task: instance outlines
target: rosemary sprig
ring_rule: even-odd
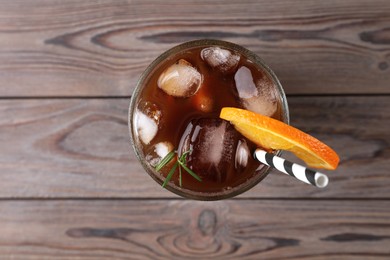
[[[171,179],[173,175],[176,170],[177,166],[178,168],[178,163],[176,162],[173,167],[172,167],[165,180],[163,184],[162,183],[162,187],[166,188],[165,187]]]
[[[193,177],[197,180],[199,181],[203,181],[202,180],[199,176],[186,166],[183,162],[179,161],[178,162],[183,169],[185,170]]]
[[[187,155],[191,152],[189,151],[185,151],[177,160],[170,170],[162,186],[164,189],[171,179],[177,168],[179,167],[179,184],[181,188],[182,186],[182,168],[198,181],[202,181],[202,179],[195,173],[190,169],[186,166],[187,160]],[[172,151],[166,155],[155,168],[157,172],[158,171],[159,171],[164,167],[174,158],[177,153],[176,151]]]
[[[170,152],[161,160],[159,164],[155,167],[156,171],[160,171],[164,166],[170,162],[175,155],[175,153],[176,152],[172,151]]]
[[[179,184],[181,188],[182,186],[182,167],[179,167]]]

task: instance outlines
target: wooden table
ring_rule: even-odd
[[[0,0],[0,259],[326,259],[390,259],[390,0],[299,1],[181,1],[177,0],[155,1],[98,1]],[[127,114],[130,97],[138,78],[147,65],[163,51],[182,42],[200,38],[214,38],[234,42],[250,49],[265,59],[279,77],[288,95],[292,124],[329,144],[340,154],[341,164],[335,172],[329,172],[330,184],[326,189],[317,189],[276,172],[251,190],[234,199],[212,202],[184,200],[158,186],[143,170],[129,144]]]

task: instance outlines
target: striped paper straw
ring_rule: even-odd
[[[294,177],[301,181],[306,183],[311,184],[317,187],[322,188],[326,187],[328,183],[328,177],[324,174],[307,168],[298,164],[290,162],[280,157],[257,148],[253,156],[259,161],[284,173]]]

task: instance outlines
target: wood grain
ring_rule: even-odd
[[[287,93],[390,93],[390,2],[386,0],[367,0],[325,1],[312,0],[296,2],[287,0],[276,1],[181,1],[177,0],[157,1],[98,1],[0,0],[0,97],[77,96],[130,96],[138,78],[147,65],[162,52],[179,43],[200,38],[214,38],[235,42],[248,48],[263,57],[281,79]]]
[[[0,107],[0,170],[0,198],[7,198],[83,198],[87,197],[102,198],[108,197],[119,198],[147,198],[174,197],[174,195],[163,189],[148,176],[137,161],[130,145],[127,123],[127,111],[129,99],[25,99],[23,100],[0,100]],[[297,198],[390,198],[389,160],[390,156],[390,120],[388,111],[390,111],[390,96],[320,97],[289,97],[292,124],[315,136],[335,149],[341,157],[340,167],[334,172],[328,172],[331,183],[327,189],[318,189],[299,182],[285,175],[274,172],[258,185],[241,197]],[[285,158],[295,159],[286,153]]]
[[[390,114],[390,0],[298,1],[245,0],[241,1],[117,0],[56,1],[44,0],[0,0],[0,260],[129,259],[272,259],[390,259]],[[341,164],[335,172],[325,171],[330,178],[330,185],[324,189],[318,189],[273,171],[264,181],[236,199],[213,202],[183,200],[163,189],[148,176],[138,162],[130,144],[127,122],[129,100],[137,80],[149,63],[164,51],[180,43],[201,38],[212,38],[234,42],[250,49],[263,58],[277,74],[289,97],[291,123],[333,147],[341,156]],[[284,153],[285,158],[297,161],[291,154]]]
[[[91,201],[0,201],[2,232],[0,232],[0,255],[8,259],[204,259],[386,259],[390,257],[389,245],[390,235],[390,201],[304,201],[256,200],[224,201],[210,203],[178,200],[127,201],[123,200]]]

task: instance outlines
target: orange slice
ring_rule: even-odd
[[[247,110],[230,107],[226,107],[221,110],[220,118],[230,121],[239,132],[257,145],[267,149],[282,150],[286,150],[290,151],[305,162],[310,167],[333,170],[337,168],[339,162],[339,158],[335,151],[328,146],[317,139],[305,133],[300,130],[275,119],[258,114]]]

